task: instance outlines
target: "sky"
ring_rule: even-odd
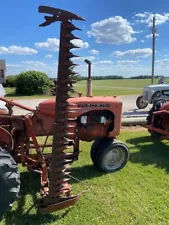
[[[38,70],[47,73],[49,77],[57,77],[57,68],[59,44],[60,22],[57,22],[45,27],[38,27],[44,20],[44,14],[38,12],[38,6],[43,5],[63,9],[79,15],[86,19],[86,21],[79,21],[73,20],[73,24],[82,29],[81,31],[75,31],[72,33],[81,39],[71,41],[80,48],[71,51],[80,57],[71,59],[79,65],[74,70],[83,76],[87,76],[87,65],[84,61],[86,58],[92,62],[92,76],[117,75],[126,77],[151,74],[152,58],[152,19],[154,14],[156,19],[155,64],[155,74],[159,75],[169,76],[169,0],[163,0],[159,1],[145,0],[140,1],[132,0],[120,0],[116,1],[112,0],[80,0],[35,0],[17,0],[13,1],[9,0],[1,1],[1,8],[0,19],[1,23],[0,42],[0,59],[6,60],[7,69],[6,73],[11,75],[27,70]]]

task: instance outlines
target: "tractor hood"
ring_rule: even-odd
[[[156,84],[154,85],[148,85],[143,89],[147,90],[150,89],[153,91],[167,90],[169,90],[169,84]]]
[[[102,96],[104,97],[99,96],[95,96],[93,97],[79,97],[69,98],[68,101],[71,104],[76,104],[76,107],[80,108],[85,111],[103,109],[101,110],[108,109],[112,108],[117,109],[122,108],[122,102],[118,97],[114,96]],[[54,116],[55,112],[55,98],[51,98],[53,99],[49,99],[42,102],[38,105],[38,110],[43,113],[45,114],[49,114],[52,116]]]

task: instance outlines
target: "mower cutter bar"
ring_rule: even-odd
[[[80,198],[81,196],[80,195],[76,195],[76,196],[67,197],[67,198],[60,199],[60,203],[58,200],[56,203],[50,204],[46,206],[43,207],[41,203],[39,206],[39,212],[43,214],[50,213],[61,210],[62,209],[64,209],[76,204],[76,203]]]

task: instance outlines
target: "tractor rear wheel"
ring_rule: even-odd
[[[126,164],[128,160],[129,156],[129,151],[126,145],[121,142],[117,140],[114,140],[107,138],[107,142],[105,138],[105,140],[101,142],[98,145],[96,144],[100,142],[95,143],[94,149],[93,152],[93,159],[95,160],[92,160],[95,166],[100,170],[107,173],[114,172],[122,169]]]
[[[1,221],[5,212],[11,208],[13,203],[16,199],[20,190],[20,174],[18,170],[18,167],[15,161],[11,155],[6,151],[1,148],[0,149],[0,221]]]
[[[147,106],[149,104],[143,101],[143,96],[139,96],[136,100],[136,105],[138,108],[139,109],[145,109]]]

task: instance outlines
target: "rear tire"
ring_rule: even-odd
[[[121,142],[117,140],[113,140],[109,138],[105,138],[105,139],[98,140],[94,142],[93,146],[93,150],[91,147],[91,152],[92,160],[95,166],[100,170],[107,173],[115,172],[122,169],[126,164],[128,160],[129,156],[129,152],[127,146]]]
[[[13,202],[17,199],[19,191],[20,191],[20,174],[18,170],[18,167],[15,161],[11,155],[6,151],[1,148],[0,149],[0,221],[1,221],[5,212],[9,210],[12,206]]]
[[[143,102],[143,96],[139,96],[136,101],[136,105],[138,109],[145,109],[147,107],[148,103]]]

